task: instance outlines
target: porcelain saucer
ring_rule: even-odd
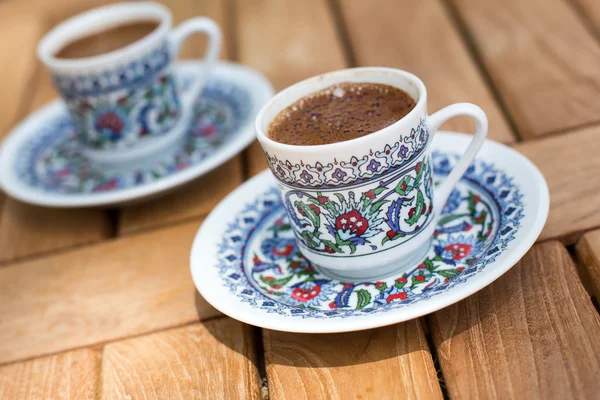
[[[80,150],[66,107],[62,101],[56,100],[30,116],[13,130],[0,151],[0,185],[9,195],[22,201],[43,206],[62,207],[107,206],[142,200],[173,189],[203,175],[224,163],[245,148],[254,138],[253,122],[262,105],[273,95],[272,85],[261,75],[252,69],[237,64],[221,62],[215,65],[200,97],[194,107],[193,117],[180,148],[165,154],[159,154],[144,162],[143,166],[100,168],[87,159]],[[194,62],[181,62],[176,65],[176,74],[182,78],[184,91],[190,87],[194,76],[193,71],[198,65]]]
[[[191,253],[191,274],[200,294],[215,308],[235,319],[264,328],[290,332],[321,333],[355,331],[398,323],[430,313],[452,304],[487,286],[510,268],[527,252],[541,232],[548,214],[549,198],[547,184],[538,169],[525,157],[506,146],[492,141],[486,141],[476,160],[469,168],[447,201],[435,230],[432,245],[427,255],[406,272],[371,281],[346,282],[323,275],[299,251],[271,172],[266,170],[231,193],[207,218],[197,233]],[[449,172],[470,141],[470,136],[464,134],[439,132],[433,142],[434,182],[439,183]]]

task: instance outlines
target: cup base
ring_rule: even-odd
[[[313,265],[319,272],[331,278],[339,280],[343,282],[350,282],[370,280],[376,280],[385,278],[391,275],[397,275],[402,273],[417,265],[427,254],[431,246],[433,238],[430,238],[424,243],[410,254],[401,260],[386,264],[376,268],[369,268],[365,270],[349,270],[342,273],[337,269],[326,268],[318,265]]]

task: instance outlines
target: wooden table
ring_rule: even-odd
[[[600,322],[597,299],[600,295],[600,66],[600,2],[593,0],[302,0],[168,0],[177,22],[194,15],[206,15],[219,22],[226,37],[222,57],[252,66],[266,75],[278,89],[321,72],[359,65],[382,65],[406,69],[420,74],[430,90],[430,111],[460,100],[474,102],[488,112],[491,138],[508,144],[529,157],[544,173],[551,191],[551,214],[538,242],[519,263],[495,283],[458,304],[419,319],[381,329],[338,335],[300,335],[258,329],[225,317],[208,305],[196,292],[189,273],[188,255],[194,234],[204,218],[221,199],[243,181],[267,167],[257,143],[220,168],[179,191],[150,203],[118,209],[57,210],[32,207],[0,195],[0,399],[47,398],[71,399],[304,398],[558,398],[598,398],[600,391]],[[7,0],[0,4],[0,76],[2,80],[0,131],[3,135],[22,118],[56,96],[48,75],[35,58],[35,44],[57,21],[106,1],[98,0]],[[203,53],[202,39],[194,38],[185,47],[186,58]],[[444,128],[471,132],[471,121],[455,118]]]

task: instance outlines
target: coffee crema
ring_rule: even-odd
[[[383,84],[344,82],[326,88],[320,91],[305,96],[280,112],[271,123],[267,132],[268,137],[277,142],[293,145],[318,145],[336,143],[362,137],[387,127],[404,117],[417,105],[411,96],[399,88]]]
[[[78,39],[68,44],[56,53],[55,58],[72,59],[92,57],[111,52],[120,49],[141,39],[153,32],[159,25],[159,21],[137,21],[129,23],[125,23]]]

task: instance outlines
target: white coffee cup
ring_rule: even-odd
[[[278,185],[301,251],[323,274],[344,280],[370,279],[405,270],[419,262],[429,250],[435,225],[448,196],[481,147],[487,134],[487,116],[478,106],[467,103],[458,103],[447,107],[431,115],[427,115],[427,93],[423,82],[413,74],[393,68],[368,67],[343,70],[320,75],[295,84],[276,95],[258,114],[255,125],[257,136]],[[392,125],[366,136],[338,143],[309,146],[290,145],[276,142],[267,136],[269,125],[280,112],[304,96],[342,82],[362,82],[384,84],[400,88],[416,100],[416,105],[410,113]],[[470,116],[476,121],[476,131],[471,144],[444,182],[437,187],[433,188],[430,144],[439,127],[450,118],[462,115]]]

